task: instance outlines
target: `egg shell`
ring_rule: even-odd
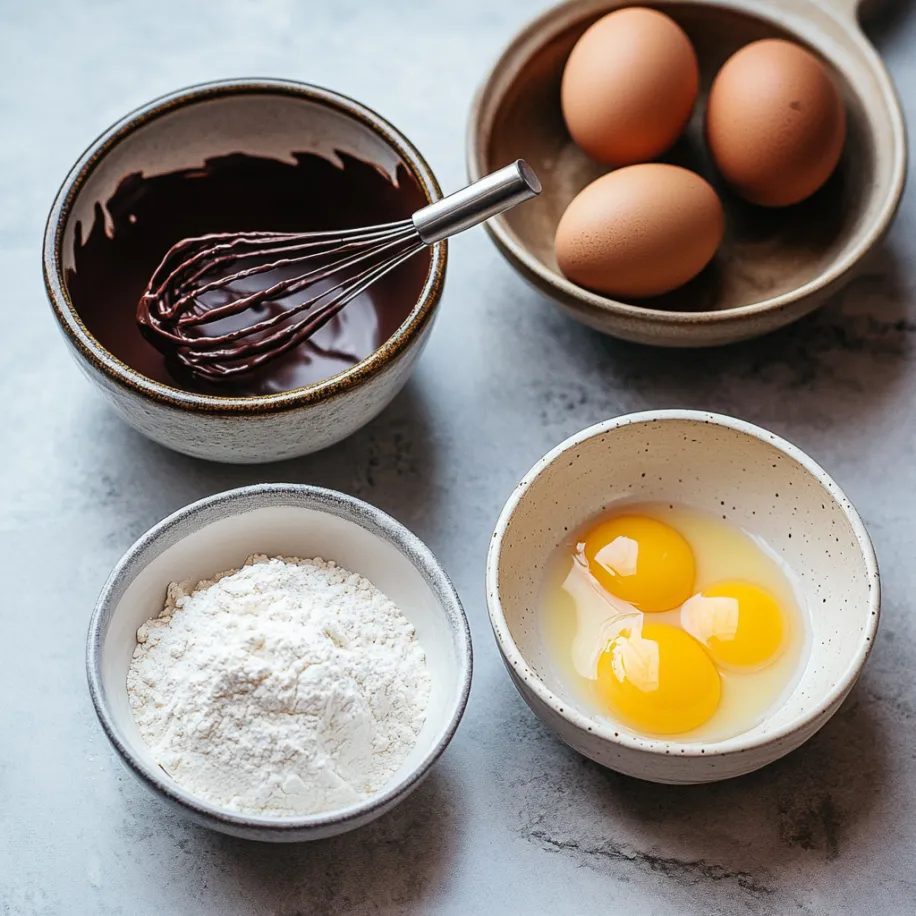
[[[689,119],[698,93],[699,71],[696,54],[688,37],[676,22],[662,13],[647,8],[633,7],[611,12],[588,28],[574,47],[565,66],[561,87],[561,105],[568,130],[578,146],[593,159],[612,166],[623,166],[657,158],[677,140]]]
[[[751,43],[734,54],[721,69],[711,86],[706,117],[706,132],[709,149],[718,169],[734,191],[752,203],[770,207],[788,206],[809,197],[827,181],[840,159],[846,132],[846,117],[843,99],[826,66],[815,55],[795,43],[779,39],[770,39]]]
[[[585,187],[570,203],[557,226],[555,249],[559,268],[570,280],[582,286],[611,296],[638,298],[660,295],[684,284],[698,274],[712,259],[721,241],[725,224],[722,206],[713,188],[700,176],[679,166],[650,163],[626,167],[606,174]]]

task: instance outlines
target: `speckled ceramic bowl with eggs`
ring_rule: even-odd
[[[492,539],[487,562],[487,596],[491,622],[500,651],[514,684],[533,711],[567,744],[598,763],[628,775],[662,783],[694,784],[734,777],[762,767],[800,746],[829,720],[852,689],[872,648],[879,620],[880,593],[878,567],[872,544],[857,511],[827,473],[799,449],[769,432],[737,419],[695,411],[667,410],[623,416],[586,429],[554,448],[527,473],[502,510]],[[762,539],[794,569],[809,618],[811,650],[792,692],[752,728],[732,738],[703,742],[667,737],[642,737],[587,708],[563,680],[550,655],[540,623],[541,590],[550,558],[568,533],[616,503],[635,500],[675,502],[722,518]]]

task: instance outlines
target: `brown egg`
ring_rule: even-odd
[[[682,132],[691,114],[698,92],[699,72],[696,54],[686,34],[670,17],[651,9],[632,7],[610,13],[590,26],[575,45],[567,61],[562,78],[561,101],[564,118],[572,138],[585,153],[598,161],[615,167],[654,159],[666,151]]]
[[[639,298],[663,294],[691,280],[712,259],[724,233],[724,214],[717,194],[705,180],[691,171],[672,165],[651,163],[631,166],[604,175],[587,186],[573,199],[559,222],[555,239],[556,258],[561,271],[572,281],[584,287],[613,296]]]
[[[706,135],[711,154],[722,175],[739,195],[754,203],[770,207],[788,206],[803,200],[819,189],[831,175],[839,161],[845,137],[846,121],[843,100],[824,64],[810,52],[789,41],[770,39],[749,44],[730,57],[716,77],[710,91],[706,120]]]

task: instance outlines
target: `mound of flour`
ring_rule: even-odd
[[[358,801],[382,788],[413,747],[426,716],[431,686],[425,656],[411,625],[395,605],[367,580],[324,560],[252,556],[241,569],[221,573],[189,590],[178,584],[170,584],[164,611],[140,627],[126,685],[136,724],[158,763],[187,791],[234,810],[251,814],[300,815],[331,810]]]

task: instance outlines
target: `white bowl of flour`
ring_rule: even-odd
[[[466,704],[471,679],[471,645],[467,623],[456,592],[433,554],[398,522],[368,504],[333,491],[298,485],[261,485],[227,492],[192,504],[159,523],[128,550],[103,588],[90,623],[87,662],[90,691],[100,722],[125,764],[148,788],[204,825],[236,836],[271,841],[299,841],[330,836],[358,827],[391,809],[417,787],[453,736]]]

